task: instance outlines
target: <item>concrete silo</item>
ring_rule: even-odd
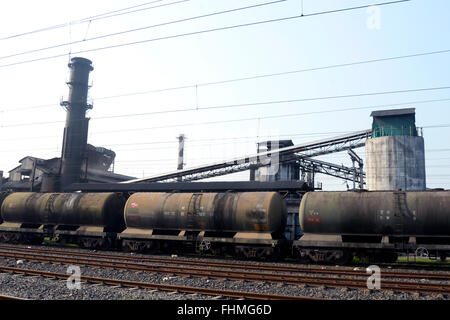
[[[373,111],[371,115],[373,118],[372,134],[366,143],[366,164],[367,188],[372,191],[379,190],[426,190],[426,184],[424,140],[419,134],[415,124],[415,108],[378,111]]]

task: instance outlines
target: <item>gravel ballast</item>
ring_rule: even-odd
[[[265,293],[283,295],[302,296],[343,300],[440,300],[449,299],[448,295],[433,295],[413,293],[403,293],[381,290],[359,290],[355,289],[314,287],[293,285],[284,285],[262,282],[256,282],[221,280],[193,277],[184,277],[165,274],[140,272],[93,267],[81,267],[81,275],[114,279],[196,287]],[[166,300],[191,299],[197,300],[214,298],[206,295],[195,295],[140,289],[133,289],[103,285],[81,284],[81,289],[68,290],[66,280],[58,280],[41,277],[33,277],[0,273],[0,294],[38,300],[57,299],[111,300],[142,299],[149,300],[162,299]],[[61,273],[67,273],[67,265],[47,263],[24,261],[18,265],[16,259],[2,259],[0,261],[1,266],[15,267]]]

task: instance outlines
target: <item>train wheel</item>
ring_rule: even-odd
[[[123,240],[122,243],[122,248],[127,252],[141,252],[145,251],[146,247],[146,246],[145,242],[141,241],[125,240]]]
[[[396,253],[389,253],[387,257],[387,259],[389,263],[393,263],[397,262],[398,258],[398,254]]]
[[[14,236],[11,234],[2,234],[2,242],[11,243],[15,242],[14,241]]]
[[[92,244],[91,240],[92,239],[84,238],[80,240],[80,246],[87,249],[91,249],[92,248]]]
[[[88,238],[82,238],[80,242],[80,244],[83,248],[92,249],[90,250],[99,249],[103,249],[105,245],[105,241],[104,243],[103,239],[89,238]]]
[[[121,245],[122,250],[125,252],[131,252],[131,249],[129,245],[129,241],[127,240],[122,240]]]
[[[281,253],[281,249],[278,247],[274,247],[272,252],[267,258],[268,261],[273,262],[280,261],[281,259],[282,254]]]
[[[43,241],[43,237],[42,237],[38,235],[31,235],[26,238],[26,243],[34,245],[41,245]]]
[[[160,252],[160,242],[157,240],[152,240],[147,243],[147,251],[152,254],[156,254]]]
[[[353,260],[354,256],[353,254],[347,251],[343,251],[341,256],[330,262],[336,263],[338,265],[346,265],[350,264]]]
[[[372,259],[376,262],[389,263],[394,263],[396,262],[398,258],[398,254],[394,252],[382,252],[374,255],[374,259]]]
[[[10,238],[8,234],[4,233],[0,234],[0,242],[8,243],[10,240]]]
[[[246,257],[242,249],[243,248],[237,247],[235,247],[233,251],[233,258],[239,260],[244,260]]]

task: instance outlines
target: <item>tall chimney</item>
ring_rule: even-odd
[[[185,138],[184,134],[181,134],[178,138],[179,142],[178,153],[178,161],[177,170],[182,170],[184,165],[184,142]],[[177,181],[181,182],[182,181],[182,177],[178,177],[177,180]]]
[[[70,69],[70,81],[67,83],[69,87],[69,94],[68,101],[61,102],[61,106],[65,107],[67,112],[66,121],[64,132],[61,169],[61,189],[73,183],[81,182],[81,167],[86,154],[86,150],[88,131],[89,118],[86,118],[86,111],[93,108],[87,102],[89,74],[93,69],[91,60],[79,57],[74,57],[68,65]]]

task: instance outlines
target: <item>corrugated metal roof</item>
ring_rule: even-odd
[[[393,116],[403,115],[410,114],[415,114],[415,108],[406,108],[402,109],[385,110],[379,111],[373,111],[371,114],[372,117],[376,117]]]

